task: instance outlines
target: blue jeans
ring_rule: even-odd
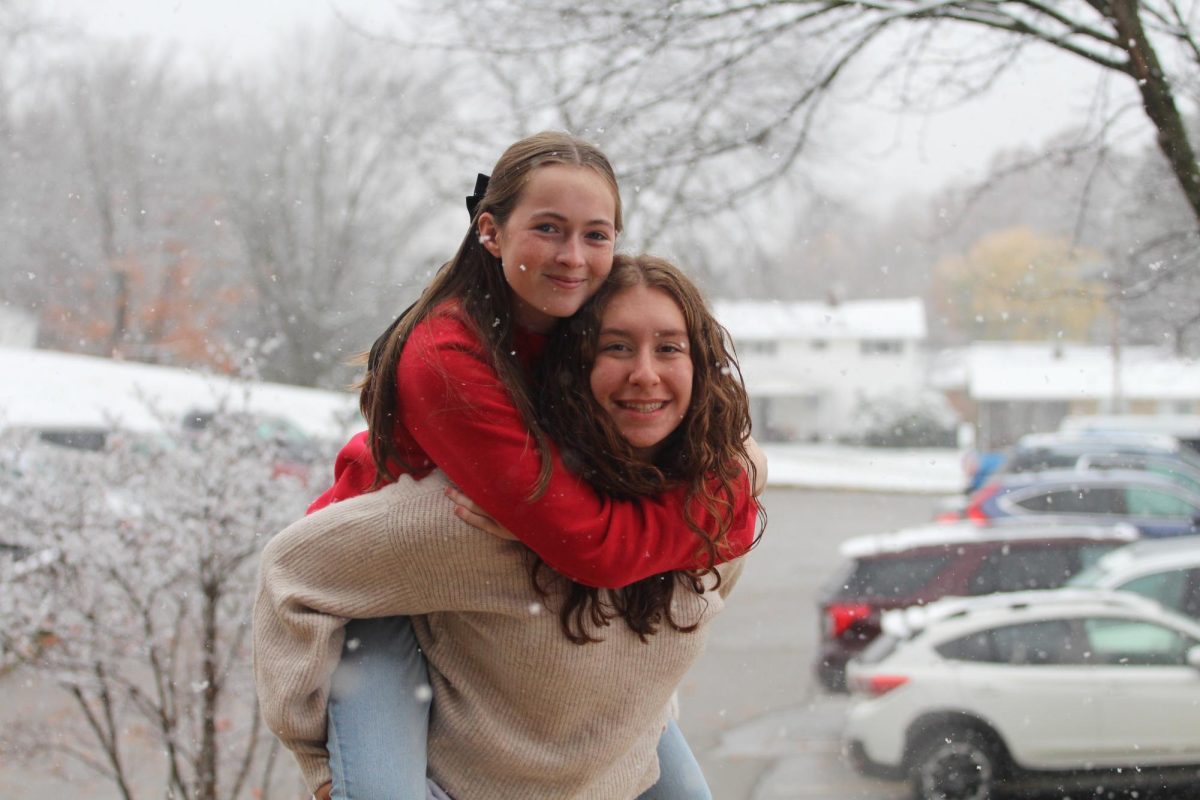
[[[328,709],[328,746],[333,782],[332,800],[422,800],[426,795],[427,740],[430,700],[427,667],[407,616],[367,620],[351,620],[347,627],[341,661],[333,676]],[[673,719],[662,735],[657,750],[660,766],[660,780],[637,800],[712,800],[698,763]]]
[[[660,777],[656,784],[639,796],[638,800],[712,800],[712,796],[700,767],[676,722],[671,719],[661,737],[657,749],[660,771]]]
[[[333,778],[332,800],[423,800],[426,795],[427,740],[430,700],[427,666],[407,616],[349,621],[340,662],[333,676],[328,707],[328,747]]]

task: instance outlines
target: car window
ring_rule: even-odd
[[[1134,620],[1110,618],[1090,618],[1083,621],[1083,627],[1087,641],[1087,662],[1108,665],[1161,666],[1175,666],[1184,665],[1186,651],[1197,643],[1171,629],[1157,624]]]
[[[982,631],[958,638],[944,643],[934,648],[942,657],[951,660],[994,663],[1002,661],[998,656],[994,647],[990,631]]]
[[[1162,476],[1184,487],[1194,493],[1200,493],[1200,482],[1197,482],[1191,475],[1174,468],[1168,464],[1156,462],[1148,465],[1147,469],[1151,472]]]
[[[1075,561],[1068,546],[1036,546],[1038,547],[1005,548],[987,553],[969,583],[969,592],[973,595],[1001,592],[1060,587],[1075,571]]]
[[[1019,452],[1006,468],[1006,472],[1014,473],[1040,471],[1052,469],[1074,467],[1080,457],[1076,454],[1047,451]]]
[[[1048,620],[1007,626],[990,630],[996,661],[1007,664],[1045,666],[1078,664],[1083,663],[1083,650],[1075,641],[1071,624],[1065,620]]]
[[[1094,488],[1088,487],[1080,487],[1039,493],[1018,501],[1018,505],[1038,513],[1065,514],[1081,513],[1094,514],[1125,514],[1126,500],[1124,492],[1105,487]]]
[[[912,594],[924,586],[948,564],[954,556],[945,552],[914,556],[887,557],[859,560],[836,593],[840,597],[878,597],[882,598],[899,597]]]
[[[1193,507],[1182,499],[1164,491],[1137,487],[1131,487],[1126,490],[1128,513],[1135,516],[1148,517],[1183,518],[1191,518],[1196,511]]]
[[[1193,569],[1188,571],[1187,580],[1187,586],[1184,593],[1184,598],[1180,610],[1185,614],[1192,617],[1200,617],[1200,569]]]
[[[1187,575],[1185,570],[1170,570],[1140,577],[1118,587],[1119,589],[1139,594],[1157,601],[1167,607],[1178,610],[1182,609],[1185,597],[1184,592],[1187,582]]]

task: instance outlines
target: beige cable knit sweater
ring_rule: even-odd
[[[679,633],[665,626],[644,644],[618,619],[598,632],[603,642],[575,646],[563,636],[553,594],[546,609],[531,586],[525,546],[495,538],[459,522],[443,492],[446,481],[439,471],[417,483],[405,475],[398,483],[321,510],[295,523],[274,537],[263,552],[254,621],[254,670],[266,724],[294,752],[310,789],[330,779],[326,741],[326,706],[331,675],[339,660],[346,620],[409,614],[428,663],[434,698],[429,737],[429,775],[456,800],[493,799],[634,798],[658,780],[656,749],[674,688],[703,650],[708,633],[704,624],[694,633]],[[673,617],[682,624],[707,621],[720,610],[741,569],[740,561],[720,567],[724,579],[718,592],[676,591]]]

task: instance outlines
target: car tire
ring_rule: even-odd
[[[936,732],[923,740],[915,749],[908,770],[914,800],[990,800],[995,797],[997,786],[1004,776],[1006,764],[1003,748],[991,737],[973,728],[957,727]]]

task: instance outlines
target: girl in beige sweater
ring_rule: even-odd
[[[676,684],[703,649],[707,626],[740,572],[740,561],[701,572],[659,575],[617,591],[590,589],[551,572],[520,544],[488,535],[468,526],[496,527],[469,507],[454,509],[444,479],[436,473],[418,482],[406,477],[380,490],[324,509],[286,528],[264,550],[254,632],[256,676],[264,715],[272,730],[294,751],[310,788],[323,789],[329,780],[324,719],[330,678],[339,658],[346,619],[410,614],[430,668],[433,700],[428,759],[430,781],[453,798],[634,798],[659,778],[655,752]],[[616,496],[649,496],[677,483],[688,487],[697,549],[714,563],[728,531],[735,480],[747,459],[743,440],[749,428],[748,402],[725,336],[693,285],[672,265],[652,257],[618,258],[608,281],[574,322],[553,338],[544,362],[540,416],[575,468],[597,487]],[[694,519],[717,520],[707,530]]]

